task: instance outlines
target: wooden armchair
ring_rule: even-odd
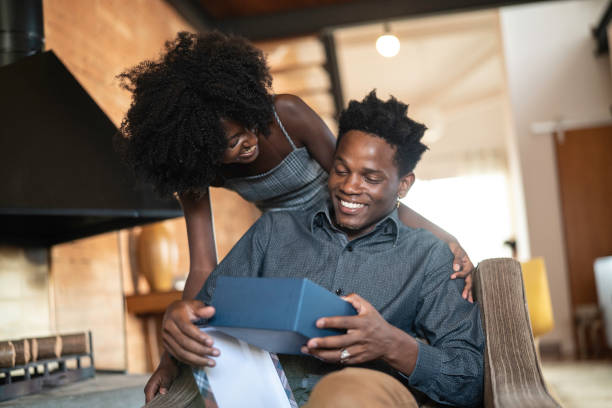
[[[526,300],[520,263],[508,258],[482,260],[474,273],[474,297],[480,306],[482,322],[486,337],[485,360],[485,383],[484,408],[504,408],[508,407],[535,408],[560,407],[559,403],[554,400],[547,389],[536,353]]]
[[[526,300],[520,264],[512,259],[501,258],[486,260],[480,263],[474,273],[474,298],[479,304],[486,338],[485,359],[485,379],[484,408],[543,408],[560,407],[547,390],[536,353]],[[189,370],[182,375],[183,381],[175,381],[168,395],[158,395],[151,403],[147,404],[147,408],[161,408],[176,406],[177,398],[183,401],[189,401],[187,407],[203,406]],[[429,401],[421,408],[442,406]]]

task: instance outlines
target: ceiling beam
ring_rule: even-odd
[[[332,33],[327,31],[321,35],[320,39],[324,46],[326,57],[326,62],[325,67],[329,75],[331,83],[331,93],[334,101],[335,111],[335,117],[337,118],[344,107],[344,99],[342,89],[341,78],[339,70],[336,49],[335,40]]]
[[[301,36],[320,33],[326,28],[403,18],[413,16],[420,16],[445,12],[473,10],[533,2],[528,0],[430,0],[426,1],[387,0],[383,1],[362,1],[307,8],[303,9],[271,14],[218,20],[213,22],[215,27],[225,32],[229,32],[241,35],[255,41]],[[178,1],[190,1],[188,0],[171,0],[171,3]]]
[[[204,32],[216,28],[213,20],[205,11],[198,0],[165,0],[171,6],[198,32]]]

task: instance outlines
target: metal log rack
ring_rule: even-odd
[[[40,392],[46,388],[53,388],[89,378],[94,377],[95,373],[93,351],[91,333],[88,333],[89,353],[84,354],[66,355],[57,358],[45,359],[28,363],[23,365],[18,365],[8,368],[0,368],[0,401],[4,401],[31,394]],[[81,360],[86,357],[89,359],[89,365],[83,368]],[[76,368],[68,368],[67,362],[76,361]],[[56,369],[50,368],[50,365],[57,365]],[[19,374],[15,374],[18,370]]]

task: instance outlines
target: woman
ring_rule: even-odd
[[[264,211],[287,209],[309,210],[327,198],[326,184],[335,146],[335,138],[322,119],[299,98],[293,95],[272,95],[271,78],[263,53],[241,38],[215,32],[199,35],[182,32],[174,41],[166,43],[166,52],[158,61],[146,61],[120,75],[122,86],[133,93],[133,101],[121,127],[123,138],[120,145],[126,159],[140,176],[153,183],[161,194],[178,194],[186,219],[190,256],[190,269],[183,295],[183,299],[193,299],[217,263],[208,186],[217,186],[232,189]],[[471,299],[471,272],[473,265],[455,238],[403,205],[399,209],[400,220],[410,227],[427,229],[446,242],[455,256],[453,277],[467,277],[463,297]],[[161,375],[158,369],[147,386],[147,399],[159,389]]]

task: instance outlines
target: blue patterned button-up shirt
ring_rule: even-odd
[[[295,211],[265,213],[248,231],[213,272],[197,297],[204,302],[210,302],[218,275],[307,278],[335,293],[344,294],[357,293],[372,304],[389,323],[420,339],[416,365],[412,373],[399,373],[380,361],[364,365],[390,373],[412,389],[416,389],[436,401],[447,404],[463,406],[475,406],[481,404],[483,388],[483,358],[484,340],[478,306],[461,298],[464,280],[451,280],[453,256],[447,245],[425,230],[409,228],[400,222],[395,210],[377,224],[371,232],[353,240],[348,240],[347,235],[335,227],[330,216],[330,210],[327,205],[311,214]],[[309,356],[288,357],[284,360],[280,357],[296,397],[309,392],[320,376],[343,366],[324,363]]]

